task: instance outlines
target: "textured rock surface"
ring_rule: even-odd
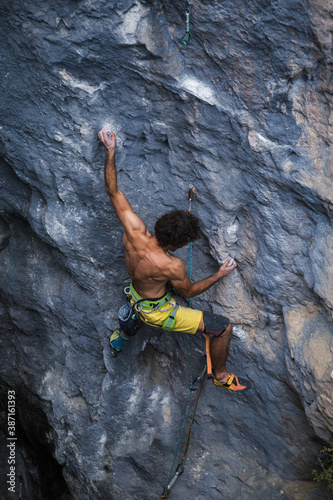
[[[194,245],[194,279],[211,274],[229,253],[240,263],[235,272],[195,301],[195,305],[228,315],[236,326],[229,367],[254,379],[256,387],[244,397],[219,392],[207,383],[200,403],[185,473],[174,486],[174,499],[325,499],[325,494],[310,490],[311,473],[323,441],[331,443],[333,423],[332,382],[333,241],[332,230],[332,82],[331,78],[332,16],[325,0],[192,1],[192,44],[186,48],[179,43],[184,30],[184,2],[73,0],[47,2],[15,0],[1,5],[0,271],[1,359],[1,443],[6,440],[7,389],[17,391],[17,488],[26,499],[156,499],[164,489],[189,391],[189,337],[146,329],[135,338],[120,358],[111,360],[108,345],[109,329],[115,325],[126,274],[121,243],[122,231],[103,188],[103,152],[96,135],[104,125],[115,129],[118,141],[117,160],[120,186],[151,230],[157,217],[173,207],[187,208],[187,184],[194,183],[198,196],[194,209],[204,224],[205,237]],[[201,372],[204,338],[194,337],[194,373]],[[1,481],[4,499],[8,490],[3,475]],[[1,462],[6,463],[6,450],[1,447]],[[179,253],[188,262],[188,248]]]

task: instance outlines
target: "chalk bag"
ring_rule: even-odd
[[[132,306],[128,302],[119,309],[118,313],[118,317],[121,330],[125,333],[130,336],[134,336],[136,334],[139,327],[139,322],[133,310]]]

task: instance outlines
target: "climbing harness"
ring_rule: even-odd
[[[171,332],[173,331],[176,321],[176,315],[179,305],[175,301],[170,290],[163,297],[156,299],[143,298],[139,296],[134,287],[132,281],[129,286],[124,289],[124,291],[130,301],[132,301],[132,309],[137,312],[139,316],[145,323],[153,326],[162,328],[164,330]],[[157,325],[156,323],[150,323],[147,318],[140,315],[142,311],[145,315],[145,316],[150,314],[155,311],[159,311],[164,313],[170,311],[170,312],[161,325]],[[167,305],[171,306],[166,308]]]
[[[191,5],[189,0],[185,3],[187,3],[186,12],[185,10],[186,18],[186,31],[181,40],[184,45],[187,46],[190,44],[191,37],[190,26],[190,9]]]

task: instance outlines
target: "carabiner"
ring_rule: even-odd
[[[169,497],[171,489],[179,476],[184,472],[184,467],[182,466],[182,462],[179,464],[178,465],[175,474],[173,478],[170,482],[166,488],[162,493],[161,498],[166,499]],[[179,472],[180,467],[182,467],[180,471]]]
[[[135,303],[134,306],[135,309],[139,314],[142,310],[142,304]],[[150,310],[149,312],[151,312]]]
[[[193,384],[197,382],[200,384],[200,383],[205,375],[207,367],[208,366],[205,366],[202,371],[200,375],[192,381],[192,382],[189,387],[189,390],[192,391],[198,390],[199,386],[195,387],[193,387]]]

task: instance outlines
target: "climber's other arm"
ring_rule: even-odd
[[[125,232],[128,236],[134,232],[146,232],[147,229],[144,223],[135,213],[126,197],[118,187],[117,182],[117,175],[115,161],[116,138],[114,132],[113,132],[105,128],[98,133],[98,135],[106,150],[105,165],[105,184],[106,190],[110,198],[116,214],[124,228]]]

